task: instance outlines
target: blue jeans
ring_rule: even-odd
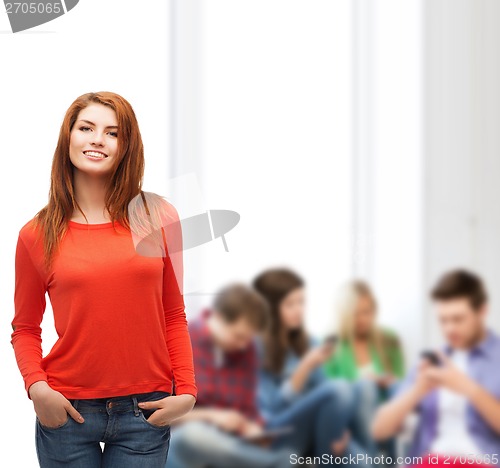
[[[267,423],[268,427],[273,428],[290,425],[294,426],[294,431],[276,440],[275,446],[289,445],[295,448],[297,453],[304,453],[310,450],[316,456],[332,453],[330,446],[332,442],[341,438],[351,417],[353,409],[353,400],[351,387],[347,382],[341,381],[328,380],[320,384],[306,393],[300,396],[285,409],[273,416]]]
[[[389,399],[396,393],[397,388],[400,383],[396,382],[383,391],[372,379],[359,379],[352,384],[355,390],[355,397],[357,401],[354,417],[350,425],[353,435],[368,454],[374,457],[383,453],[395,460],[397,455],[396,450],[395,437],[382,442],[376,443],[370,433],[370,426],[376,412],[380,404]]]
[[[343,454],[332,453],[331,442],[338,441],[349,427],[355,416],[358,402],[356,398],[357,394],[352,384],[344,380],[337,379],[325,381],[301,396],[286,409],[274,417],[268,423],[268,427],[276,427],[292,425],[296,428],[294,432],[275,440],[273,447],[279,448],[286,445],[292,447],[294,452],[300,455],[308,454],[320,457],[325,454],[337,456],[345,456],[372,455],[352,436]],[[361,461],[356,464],[361,467],[370,465]]]
[[[228,433],[207,422],[195,420],[172,426],[172,433],[170,449],[166,468],[287,468],[291,466],[289,461],[292,451],[285,448],[278,450],[271,450],[244,441],[236,435]]]
[[[70,415],[64,424],[56,428],[43,427],[37,416],[35,432],[37,456],[41,468],[57,468],[61,467],[74,468],[163,468],[166,462],[170,441],[170,424],[162,427],[150,423],[146,419],[156,410],[146,410],[138,407],[138,402],[159,400],[172,395],[161,390],[146,393],[107,398],[89,399],[70,399],[71,405],[81,413],[85,420],[83,423],[77,423]],[[104,450],[101,449],[100,442],[104,442]]]
[[[332,454],[331,443],[341,438],[352,416],[355,402],[352,386],[345,381],[326,381],[301,396],[287,408],[267,421],[266,428],[275,428],[291,425],[295,428],[293,432],[275,439],[269,448],[264,448],[253,445],[234,435],[226,433],[207,422],[197,421],[172,426],[172,436],[169,457],[165,468],[279,468],[292,466],[291,455],[303,456],[310,453],[319,456]],[[343,456],[356,455],[364,452],[355,441],[351,439]],[[358,468],[364,464],[359,463]]]
[[[370,430],[370,426],[377,408],[379,404],[380,392],[377,384],[371,380],[367,379],[360,379],[352,383],[355,401],[355,409],[349,427],[353,436],[367,454],[373,457],[377,455],[377,445],[372,436]]]

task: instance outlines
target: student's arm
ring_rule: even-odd
[[[258,340],[259,371],[258,372],[258,405],[263,413],[273,413],[285,408],[300,396],[306,384],[310,378],[320,380],[325,378],[321,369],[317,369],[326,361],[326,356],[322,347],[318,346],[311,347],[309,351],[298,361],[295,368],[289,377],[284,380],[281,376],[263,368],[263,363],[265,356],[265,351],[262,341]]]
[[[297,394],[301,392],[311,373],[315,368],[315,364],[313,360],[309,354],[306,354],[298,363],[297,367],[292,374],[290,378],[286,383],[286,387],[290,394]]]
[[[290,384],[290,379],[283,379],[282,376],[264,368],[265,354],[265,347],[262,339],[256,339],[258,364],[257,381],[257,405],[261,413],[270,415],[285,408],[298,397],[299,393],[293,389]]]
[[[15,257],[15,285],[14,300],[15,314],[11,323],[12,329],[11,340],[18,366],[23,378],[27,395],[31,399],[29,389],[32,384],[38,381],[47,382],[48,378],[45,372],[41,367],[42,354],[41,339],[41,324],[46,306],[45,294],[47,289],[46,283],[37,269],[27,248],[20,234],[18,238]]]
[[[191,402],[194,406],[197,396],[197,388],[195,380],[192,346],[189,333],[183,293],[183,269],[182,232],[177,210],[171,203],[164,202],[165,211],[161,214],[165,217],[162,228],[165,238],[167,252],[164,258],[163,289],[162,297],[165,319],[166,343],[170,358],[175,385],[176,395],[189,394],[193,397]]]
[[[286,383],[286,389],[290,395],[297,395],[302,391],[308,382],[314,385],[326,379],[326,375],[323,367],[331,355],[331,348],[330,351],[317,340],[311,337],[309,350],[305,353],[299,361],[297,366],[289,379]]]
[[[470,380],[469,384],[466,386],[465,395],[477,411],[483,418],[490,428],[500,435],[500,402],[486,390],[474,381]]]
[[[403,392],[388,402],[382,405],[377,412],[373,421],[371,430],[373,436],[376,441],[383,441],[395,435],[400,429],[407,415],[414,411],[421,400],[422,396],[414,386],[408,388]]]
[[[386,403],[380,406],[375,415],[371,428],[372,435],[376,441],[385,440],[395,435],[401,428],[407,416],[416,409],[425,395],[434,387],[423,372],[429,365],[428,363],[421,363],[418,369],[413,370],[403,383],[397,395]]]
[[[307,385],[313,388],[319,385],[325,381],[329,379],[325,369],[325,365],[328,359],[333,356],[333,348],[332,348],[332,353],[324,358],[324,362],[314,368],[311,372],[309,376],[309,380],[307,381]],[[310,350],[314,347],[321,346],[323,343],[314,337],[310,337]]]

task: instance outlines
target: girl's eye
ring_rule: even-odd
[[[87,130],[91,130],[91,128],[89,127],[84,126],[79,128],[81,129],[79,130],[86,132]],[[117,137],[118,136],[117,132],[110,132],[108,133],[114,137]]]

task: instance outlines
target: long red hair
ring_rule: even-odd
[[[118,129],[118,143],[117,154],[105,197],[105,206],[113,223],[117,220],[126,227],[130,228],[128,216],[128,203],[141,192],[144,172],[144,148],[137,120],[132,107],[129,102],[119,95],[112,92],[103,91],[86,93],[77,98],[71,105],[66,113],[60,129],[59,138],[52,162],[51,179],[48,204],[34,216],[35,227],[39,228],[43,238],[44,246],[45,265],[47,269],[51,267],[54,255],[59,245],[62,235],[66,232],[68,223],[76,207],[86,217],[75,199],[73,176],[73,165],[69,156],[70,134],[81,110],[94,102],[108,106],[114,110],[116,114]]]

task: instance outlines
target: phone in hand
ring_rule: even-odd
[[[329,334],[331,335],[326,336],[323,341],[323,346],[327,347],[328,348],[332,348],[337,344],[338,340],[338,335],[334,334]]]
[[[433,366],[437,366],[441,365],[441,360],[436,352],[431,350],[425,350],[421,352],[421,357],[424,359],[428,360]]]

